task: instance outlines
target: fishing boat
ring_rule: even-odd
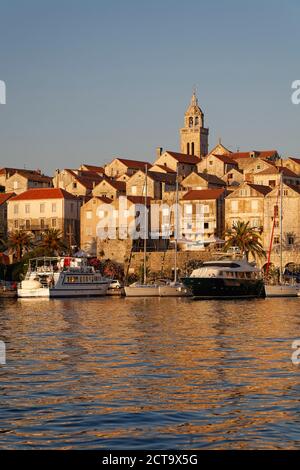
[[[256,267],[254,263],[249,263],[245,258],[241,259],[222,258],[216,261],[210,261],[206,262],[199,268],[194,270],[190,276],[183,279],[185,286],[191,290],[194,299],[235,299],[262,298],[265,296],[264,283],[260,269]]]
[[[37,297],[44,298],[75,297],[101,296],[106,295],[111,280],[105,278],[91,266],[87,265],[87,258],[59,257],[44,257],[42,258],[35,258],[30,260],[26,276],[17,291],[18,297],[23,298],[33,298]]]
[[[266,277],[268,276],[271,258],[271,254],[273,246],[274,234],[276,221],[277,217],[279,200],[280,198],[280,209],[279,213],[280,231],[280,260],[279,279],[279,283],[275,284],[266,283],[265,287],[266,297],[297,297],[300,292],[300,284],[293,282],[284,282],[283,263],[283,177],[282,172],[280,176],[280,181],[278,190],[277,201],[276,207],[274,211],[273,225],[271,235],[270,245],[268,253],[268,258],[266,272]]]
[[[145,191],[144,190],[145,198],[145,205],[144,209],[145,215],[144,223],[145,227],[144,240],[144,246],[143,269],[143,283],[136,282],[128,286],[125,286],[124,289],[126,297],[159,297],[159,285],[154,283],[152,284],[147,283],[147,268],[146,264],[147,248],[147,232],[148,222],[147,199],[147,186],[148,168],[145,164],[145,181],[144,185]]]

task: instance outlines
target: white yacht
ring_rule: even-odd
[[[24,298],[45,297],[43,298],[74,297],[78,297],[101,296],[106,295],[111,280],[105,278],[91,266],[87,265],[87,258],[61,257],[45,257],[41,258],[35,258],[30,260],[28,270],[25,278],[18,289],[18,297]]]

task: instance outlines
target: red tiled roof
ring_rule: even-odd
[[[85,167],[85,169],[86,167],[88,171],[96,173],[104,173],[104,168],[99,166],[91,165],[87,164],[83,164],[81,165]]]
[[[81,184],[86,188],[89,189],[93,189],[95,185],[99,184],[104,178],[96,173],[88,172],[81,171],[80,173],[82,174],[78,175],[72,170],[67,170],[74,178],[77,181]]]
[[[225,190],[223,189],[207,189],[203,190],[191,190],[183,196],[182,200],[213,200],[217,199],[222,196],[225,192]]]
[[[127,196],[128,201],[132,202],[134,204],[144,204],[145,202],[145,197],[143,196]],[[152,199],[151,197],[147,197],[147,205],[149,205]]]
[[[119,160],[121,162],[129,168],[134,169],[144,169],[147,164],[147,166],[149,169],[152,165],[150,163],[142,161],[127,159],[116,157],[115,159]]]
[[[169,183],[169,184],[173,184],[176,183],[176,173],[164,173],[152,171],[150,171],[147,173],[149,178],[155,181]]]
[[[300,159],[298,158],[293,157],[289,157],[288,160],[291,160],[295,163],[300,165]]]
[[[35,189],[30,189],[16,196],[11,198],[10,201],[27,200],[50,199],[72,199],[77,200],[77,197],[71,194],[65,190],[60,188],[37,188]]]
[[[223,155],[213,154],[214,158],[215,157],[224,163],[229,164],[231,164],[237,166],[237,162],[234,161],[231,157],[232,154],[231,153],[229,157],[228,155]]]
[[[258,192],[264,195],[265,195],[272,191],[272,188],[268,187],[270,186],[259,185],[251,183],[248,183],[248,187],[249,186]]]
[[[293,172],[293,171],[286,167],[280,166],[273,166],[275,167],[268,168],[259,172],[254,174],[254,176],[259,175],[278,174],[283,173],[284,176],[287,176],[296,178],[300,178],[300,176]]]
[[[156,167],[163,169],[166,173],[175,173],[177,172],[164,165],[154,164],[150,169],[150,171],[154,171],[156,170],[151,170],[151,168]]]
[[[7,201],[9,199],[14,196],[15,196],[15,193],[0,193],[0,205],[1,205]]]
[[[268,150],[266,151],[254,151],[256,155],[257,158],[263,158],[261,159],[273,157],[278,154],[276,150]],[[250,158],[252,158],[251,155],[252,152],[237,152],[233,153],[230,153],[228,156],[233,159]]]
[[[200,158],[194,155],[191,155],[179,153],[167,150],[166,153],[167,153],[180,163],[194,164],[192,165],[194,165],[200,162],[201,160]]]
[[[106,177],[105,176],[98,184],[98,185],[102,183],[104,181],[119,191],[121,191],[125,192],[126,190],[126,182],[124,181],[115,180],[109,179]]]

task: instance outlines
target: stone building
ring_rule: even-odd
[[[105,197],[99,197],[95,196],[81,206],[80,211],[80,245],[81,249],[90,255],[95,256],[97,255],[97,225],[99,221],[99,216],[98,212],[103,205],[112,203],[112,200]]]
[[[179,177],[185,177],[197,169],[197,163],[199,162],[199,158],[195,156],[171,151],[164,151],[163,152],[161,148],[157,156],[156,160],[154,164],[156,166],[162,167],[167,169],[167,172],[173,171],[174,172],[178,172]]]
[[[53,184],[55,188],[59,188],[64,189],[75,196],[81,197],[85,201],[87,196],[91,196],[94,187],[102,181],[103,177],[100,172],[88,170],[82,169],[70,169],[56,170],[55,174],[53,178]]]
[[[79,239],[80,203],[79,199],[66,191],[58,188],[40,189],[30,189],[8,200],[8,208],[7,212],[8,220],[8,231],[25,230],[37,235],[48,229],[57,229],[61,231],[62,235],[73,243],[77,244]]]
[[[114,178],[116,179],[125,174],[130,176],[140,170],[144,171],[146,166],[149,170],[152,165],[150,163],[142,161],[127,159],[117,157],[112,160],[109,164],[105,165],[105,175],[110,178]]]
[[[210,154],[205,158],[200,161],[197,165],[197,169],[199,173],[207,172],[207,173],[215,175],[220,178],[225,177],[223,176],[231,170],[234,169],[238,170],[238,165],[230,156],[214,154]]]
[[[0,240],[6,238],[7,234],[7,210],[8,200],[16,195],[14,194],[16,193],[1,193],[0,196]]]
[[[214,236],[221,238],[223,237],[225,225],[225,201],[226,191],[223,189],[208,189],[204,190],[191,190],[184,195],[180,201],[180,204],[182,208],[182,221],[181,226],[184,238],[194,241],[203,240],[207,243]]]
[[[226,224],[226,229],[230,229],[233,225],[239,221],[244,222],[249,222],[251,227],[253,227],[262,230],[262,235],[268,238],[268,234],[264,227],[265,213],[265,197],[272,191],[270,187],[266,186],[252,184],[252,183],[245,182],[227,196],[225,202]]]
[[[180,131],[180,143],[181,153],[196,156],[200,159],[208,154],[208,141],[209,129],[204,127],[204,114],[199,106],[197,97],[194,91],[192,96],[190,104],[185,114],[184,123],[184,127]]]
[[[282,239],[283,250],[290,250],[296,248],[299,250],[300,246],[300,186],[291,185],[284,183],[283,186],[282,208],[283,222],[283,241]],[[264,220],[263,224],[265,233],[264,242],[265,249],[269,248],[272,227],[275,221],[274,238],[274,249],[278,248],[280,241],[280,206],[279,189],[275,188],[266,195],[265,200]]]
[[[300,159],[298,158],[290,157],[285,160],[282,161],[282,165],[289,169],[293,172],[298,175],[300,175]]]
[[[280,181],[281,175],[282,174],[283,181],[288,184],[295,185],[300,185],[300,175],[298,175],[288,168],[283,166],[273,166],[271,167],[259,172],[252,175],[253,182],[256,184],[267,186],[274,188],[279,185]]]
[[[106,197],[110,199],[116,199],[122,195],[126,195],[126,182],[124,181],[115,180],[109,179],[106,177],[103,179],[94,187],[92,192],[93,196]]]
[[[164,195],[169,192],[174,192],[176,187],[176,173],[168,173],[148,171],[147,174],[147,195],[154,199],[160,200],[164,199]],[[132,176],[126,183],[126,194],[129,196],[145,196],[146,182],[146,175],[144,171],[139,171]]]
[[[275,164],[279,161],[279,156],[277,150],[267,150],[259,151],[254,150],[247,152],[231,152],[228,156],[235,161],[238,165],[239,169],[243,171],[254,161],[258,159],[269,161]]]
[[[242,171],[235,168],[233,168],[227,172],[222,178],[222,179],[226,184],[228,188],[234,188],[238,186],[242,183],[244,182],[244,175]]]
[[[9,193],[14,192],[15,194],[19,194],[30,189],[37,188],[52,188],[52,178],[44,175],[38,170],[23,170],[17,169],[10,175],[6,178],[5,187],[5,192]]]
[[[213,188],[222,188],[226,187],[226,183],[223,180],[212,174],[206,173],[199,173],[193,172],[181,181],[181,187],[187,191],[193,189],[197,190]]]

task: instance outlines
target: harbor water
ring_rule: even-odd
[[[59,300],[39,299],[0,300],[0,339],[6,344],[6,364],[0,365],[0,449],[271,449],[300,449],[300,365],[292,364],[292,342],[300,337],[300,299],[274,299],[243,301],[194,301],[190,299],[166,298],[143,299],[139,298],[107,298],[94,299]]]

